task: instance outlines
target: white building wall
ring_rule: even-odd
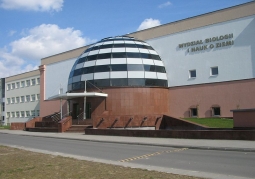
[[[255,36],[254,32],[255,26],[255,16],[251,16],[226,22],[203,27],[173,34],[153,39],[147,40],[147,41],[158,53],[164,62],[168,76],[168,87],[208,83],[237,80],[250,79],[255,77]],[[232,39],[216,41],[215,42],[205,43],[205,39],[209,38],[218,37],[228,34],[234,34]],[[216,43],[221,43],[229,40],[234,42],[233,45],[217,48],[209,48],[210,44],[216,45]],[[195,41],[202,40],[202,44],[180,48],[179,44]],[[191,51],[191,47],[199,47],[207,44],[208,49],[194,52],[187,52]],[[210,68],[217,66],[219,71],[219,74],[215,76],[210,76]],[[196,78],[189,78],[189,71],[194,69],[196,70]]]
[[[15,122],[25,122],[39,115],[40,112],[39,101],[40,100],[38,96],[40,93],[40,83],[41,82],[36,79],[41,79],[39,75],[31,77],[30,77],[17,80],[9,82],[6,82],[5,87],[5,124]],[[25,82],[25,86],[23,87],[17,87],[17,82],[21,83],[23,81]],[[15,84],[15,88],[8,89],[9,85],[12,86],[12,84]],[[30,86],[26,86],[26,82],[28,80],[30,81]],[[30,95],[30,100],[28,101],[26,100],[26,96]],[[21,96],[24,96],[24,102],[21,101]],[[33,102],[32,98],[32,95],[35,95],[35,99]],[[35,81],[35,85],[32,84],[32,79],[34,79]],[[20,116],[23,111],[24,113],[24,117]],[[12,102],[12,98],[16,98],[14,102]],[[29,111],[29,115],[26,114],[26,111]],[[16,97],[20,97],[18,102]],[[17,112],[19,112],[19,116],[17,116]],[[33,116],[33,111],[35,112]]]
[[[46,64],[45,89],[45,99],[47,99],[52,96],[56,95],[59,93],[60,85],[63,89],[63,93],[66,93],[67,89],[69,75],[74,64],[76,60],[76,58],[72,59],[71,59],[55,63],[47,65]]]

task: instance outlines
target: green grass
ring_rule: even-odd
[[[3,129],[10,129],[10,126],[9,125],[5,126],[4,124],[4,126],[0,125],[0,130]]]
[[[233,128],[233,119],[221,118],[183,118],[186,120],[196,123],[206,126],[216,128]]]

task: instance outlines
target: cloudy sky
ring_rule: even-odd
[[[111,36],[122,35],[171,22],[213,11],[248,2],[252,0],[216,0],[212,1],[206,0],[139,0],[67,0],[0,0],[0,78],[6,77],[32,70],[37,69],[40,64],[40,59],[49,56],[62,52],[90,44],[103,38]]]

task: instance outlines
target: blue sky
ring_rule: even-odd
[[[0,33],[0,78],[6,77],[32,70],[37,69],[40,64],[40,59],[52,55],[93,43],[103,38],[111,36],[122,35],[140,30],[202,14],[229,7],[252,1],[250,0],[217,0],[213,1],[205,0],[127,0],[39,0],[0,0],[0,20],[1,24]]]

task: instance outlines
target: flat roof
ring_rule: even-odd
[[[92,92],[84,92],[82,93],[67,93],[55,95],[51,97],[49,97],[46,101],[58,100],[63,99],[65,100],[70,99],[81,97],[108,97],[108,94],[104,93]]]

